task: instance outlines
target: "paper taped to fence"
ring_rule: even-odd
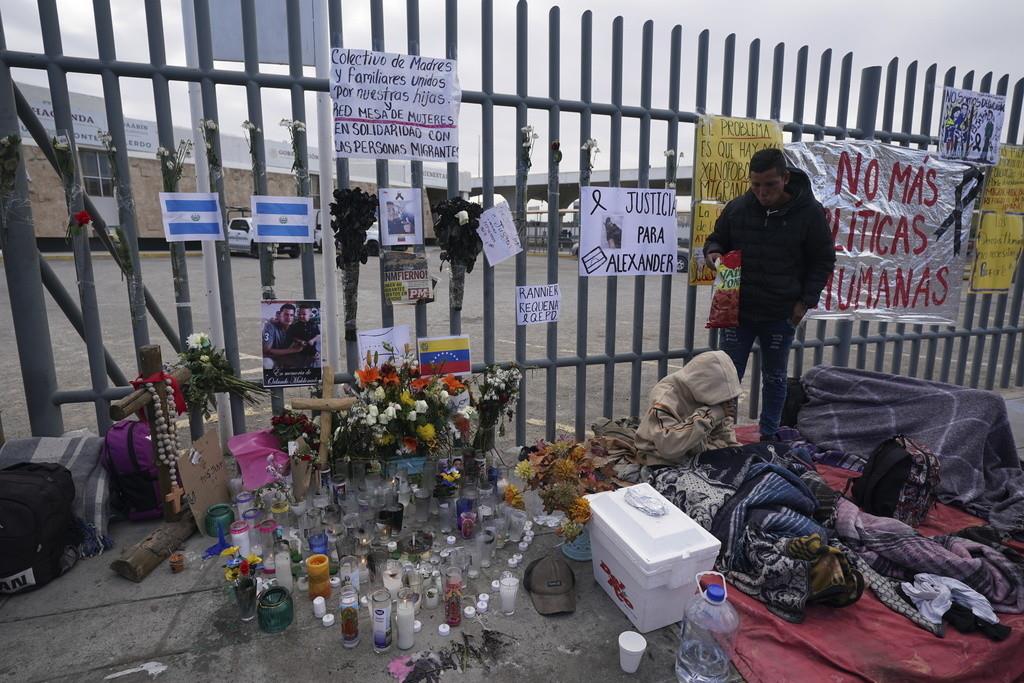
[[[1009,291],[1021,252],[1024,233],[1024,216],[1001,213],[983,213],[975,245],[976,253],[972,273],[970,291],[974,293],[992,293]]]
[[[459,155],[458,121],[461,96],[455,60],[353,49],[333,48],[331,55],[330,89],[333,102],[335,157],[340,158],[370,158],[449,162],[457,162]]]
[[[313,243],[315,236],[315,214],[312,197],[267,196],[253,195],[251,200],[252,216],[252,223],[254,231],[253,240],[257,242],[282,243]]]
[[[959,89],[946,86],[944,91],[940,129],[939,157],[985,164],[994,164],[999,159],[1001,134],[1005,107],[1005,96]]]
[[[482,214],[479,220],[478,231],[486,256],[491,266],[495,265],[521,252],[522,247],[509,206],[503,203],[486,210]]]
[[[677,254],[677,228],[674,190],[617,188],[611,187],[583,187],[582,191],[579,260],[579,275],[584,276],[653,275],[674,273]]]
[[[217,193],[171,193],[161,192],[159,194],[165,238],[169,242],[198,241],[214,241],[221,240],[223,235],[221,210]]]
[[[430,300],[432,296],[431,280],[426,255],[420,253],[385,250],[381,252],[383,268],[383,289],[385,298],[392,304],[414,304],[421,300]]]
[[[408,346],[411,353],[410,338],[410,329],[408,325],[398,325],[396,326],[362,331],[358,331],[359,365],[366,364],[369,355],[369,364],[382,364],[386,362],[401,362]]]
[[[781,124],[773,121],[708,115],[700,117],[696,130],[693,175],[693,203],[704,201],[727,202],[745,193],[749,187],[749,162],[754,153],[765,148],[781,148],[783,144]]]
[[[989,170],[981,205],[983,211],[1010,213],[1024,213],[1024,146],[1006,145],[1001,148],[999,162]]]
[[[819,306],[808,314],[811,318],[862,319],[921,324],[956,324],[973,208],[981,186],[982,172],[969,164],[939,159],[929,152],[864,141],[825,141],[789,143],[784,149],[791,164],[807,172],[815,196],[823,205],[834,237],[837,256],[836,268],[825,286]]]
[[[386,246],[423,244],[423,230],[421,189],[417,188],[378,188],[379,204],[379,222],[381,243]]]
[[[694,203],[692,211],[690,250],[691,256],[689,263],[689,276],[691,285],[712,285],[716,272],[705,263],[703,245],[714,230],[715,224],[726,204],[715,202],[700,202]]]
[[[559,318],[561,298],[559,284],[545,284],[547,285],[516,286],[516,325],[542,324],[552,322],[557,322]]]

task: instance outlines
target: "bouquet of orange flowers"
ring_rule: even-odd
[[[418,361],[409,357],[399,360],[376,364],[376,358],[368,358],[365,366],[356,372],[356,396],[360,400],[339,418],[339,424],[333,435],[332,454],[335,459],[381,461],[420,455],[435,455],[448,450],[459,431],[456,422],[468,421],[472,407],[454,410],[453,401],[468,388],[454,375],[421,376]]]
[[[544,505],[545,511],[550,514],[560,510],[566,515],[557,532],[568,541],[572,541],[582,533],[584,525],[590,520],[591,514],[590,506],[584,495],[617,488],[613,481],[614,471],[605,459],[596,457],[587,448],[585,444],[570,438],[561,438],[551,442],[542,441],[528,451],[515,468],[515,474],[526,482],[526,488],[537,491]],[[513,497],[522,496],[515,490]],[[508,489],[506,489],[506,503],[508,498]]]

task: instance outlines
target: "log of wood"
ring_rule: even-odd
[[[140,582],[147,576],[197,530],[196,523],[191,511],[185,511],[180,519],[174,522],[164,522],[140,542],[124,550],[120,558],[111,563],[110,568],[119,575],[136,583]]]
[[[124,419],[136,413],[147,405],[150,399],[148,393],[145,389],[141,389],[110,403],[110,415],[112,419],[117,420]],[[191,375],[190,371],[186,368],[176,368],[171,374],[180,385],[187,383]]]
[[[322,399],[316,398],[304,399],[300,398],[292,399],[290,403],[290,408],[297,411],[302,410],[319,410],[317,411],[329,410],[337,412],[348,410],[351,406],[357,402],[357,398],[347,397],[342,398],[336,398]]]

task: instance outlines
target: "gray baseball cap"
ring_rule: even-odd
[[[574,612],[576,604],[575,577],[572,569],[558,553],[553,553],[534,561],[526,568],[524,580],[525,587],[537,612],[542,615],[548,615]]]

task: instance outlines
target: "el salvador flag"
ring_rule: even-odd
[[[253,218],[252,222],[255,229],[254,241],[259,242],[284,243],[308,243],[314,241],[315,217],[312,197],[263,196],[255,195],[251,199]]]
[[[168,242],[193,241],[216,241],[222,239],[222,219],[218,195],[214,193],[168,193],[159,193],[165,237]]]

